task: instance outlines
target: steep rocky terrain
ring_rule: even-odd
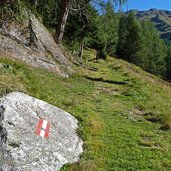
[[[171,44],[171,11],[163,10],[153,9],[148,10],[150,11],[145,11],[131,10],[134,11],[136,15],[139,20],[148,20],[152,21],[157,29],[160,33],[161,34],[161,38],[163,38],[167,43]]]
[[[39,67],[44,68],[59,75],[64,77],[68,77],[71,73],[72,75],[72,70],[68,60],[65,55],[63,50],[56,44],[52,36],[44,26],[34,15],[28,12],[20,22],[13,20],[15,21],[7,21],[1,20],[0,23],[0,55],[2,56],[6,56],[14,58],[25,62],[35,67]]]

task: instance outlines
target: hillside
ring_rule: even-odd
[[[132,10],[134,11],[136,15],[139,20],[148,20],[152,21],[157,29],[160,33],[161,34],[161,38],[163,38],[167,43],[171,44],[171,11],[163,10],[153,9],[148,10],[150,11],[144,11]]]
[[[9,92],[16,91],[21,91],[54,105],[70,113],[79,120],[79,128],[78,132],[84,140],[84,152],[79,163],[66,166],[61,170],[80,170],[84,171],[107,170],[171,170],[171,138],[169,129],[170,123],[169,116],[171,112],[170,104],[171,98],[171,88],[169,84],[143,71],[132,64],[114,58],[110,58],[106,61],[101,60],[95,61],[95,51],[86,50],[83,56],[85,60],[81,66],[73,66],[77,74],[74,75],[69,78],[62,78],[46,70],[33,68],[22,63],[5,57],[0,56],[0,94],[1,96]]]

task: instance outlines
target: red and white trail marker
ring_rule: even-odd
[[[47,120],[41,119],[40,119],[36,130],[36,134],[39,136],[46,138],[48,138],[49,134],[50,124]]]

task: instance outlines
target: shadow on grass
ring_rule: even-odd
[[[112,84],[124,85],[128,85],[130,83],[121,81],[110,80],[106,80],[100,77],[101,78],[95,78],[87,76],[84,77],[87,79],[93,81],[104,82]]]

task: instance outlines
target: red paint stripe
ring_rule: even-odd
[[[36,130],[36,134],[39,135],[40,135],[41,127],[42,129],[43,119],[40,119]]]
[[[47,126],[45,132],[45,136],[43,137],[48,138],[49,134],[50,124],[48,121]]]

